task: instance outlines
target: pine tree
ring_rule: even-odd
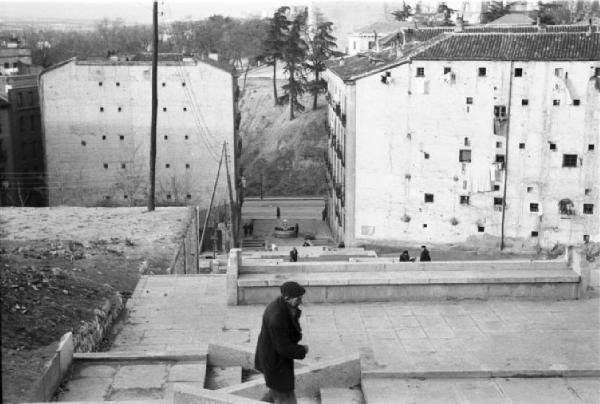
[[[392,15],[394,15],[395,19],[399,21],[406,21],[409,17],[413,15],[411,6],[406,4],[407,3],[403,2],[402,8],[403,9],[392,12]]]
[[[310,53],[305,64],[306,68],[313,72],[314,76],[314,80],[308,83],[307,89],[313,96],[313,110],[317,110],[317,98],[319,93],[323,92],[326,88],[326,82],[320,77],[320,73],[326,70],[325,61],[335,56],[341,56],[343,53],[335,51],[336,45],[336,38],[332,35],[333,27],[333,23],[325,21],[319,24],[313,36],[308,41]]]
[[[287,18],[286,14],[290,8],[286,6],[284,6],[279,8],[269,20],[266,38],[263,42],[263,51],[260,57],[267,65],[273,65],[273,85],[274,101],[275,105],[279,105],[279,100],[277,94],[276,74],[277,66],[277,59],[282,60],[282,50],[285,45],[291,23]]]
[[[308,46],[306,42],[303,38],[303,33],[306,27],[307,12],[306,11],[296,15],[293,20],[287,36],[282,48],[282,59],[285,65],[284,69],[288,74],[288,83],[282,87],[287,92],[287,96],[290,106],[290,120],[294,120],[294,109],[301,109],[302,107],[297,100],[298,96],[304,93],[306,79],[304,75],[303,66],[307,56],[308,50]]]

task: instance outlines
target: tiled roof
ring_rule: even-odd
[[[414,23],[402,21],[392,21],[388,22],[378,22],[371,24],[367,26],[364,26],[357,30],[352,33],[355,34],[366,33],[371,34],[375,31],[379,34],[386,34],[397,31],[403,28],[414,26]]]
[[[600,60],[600,34],[596,33],[589,35],[585,33],[564,33],[542,32],[538,33],[514,34],[490,33],[482,34],[460,33],[449,35],[444,40],[413,56],[413,60],[519,60],[523,61],[538,60]]]

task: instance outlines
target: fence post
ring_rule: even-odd
[[[183,244],[183,266],[184,274],[187,274],[187,259],[186,244],[185,239],[184,237]]]
[[[199,208],[200,207],[196,206],[195,211],[195,234],[193,238],[194,241],[196,246],[196,273],[199,274],[199,259],[200,255],[199,236]]]

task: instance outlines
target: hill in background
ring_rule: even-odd
[[[327,145],[326,104],[323,96],[319,97],[319,109],[312,111],[312,98],[307,94],[299,100],[306,108],[305,112],[297,114],[295,120],[289,121],[289,105],[274,106],[272,84],[272,80],[265,78],[248,78],[240,104],[242,116],[240,131],[243,144],[240,165],[247,181],[246,196],[260,196],[261,174],[263,179],[263,196],[320,196],[326,193],[324,155]],[[240,78],[240,88],[244,84]],[[279,82],[279,87],[285,83]]]

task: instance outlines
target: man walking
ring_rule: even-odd
[[[264,374],[266,385],[269,389],[269,394],[263,397],[263,401],[273,402],[277,404],[296,404],[294,372],[294,359],[304,359],[308,351],[308,346],[297,344],[303,338],[299,321],[301,313],[299,306],[302,302],[302,297],[306,290],[296,282],[285,282],[280,288],[281,295],[267,306],[263,315],[261,329],[258,339],[255,357],[255,368]]]
[[[293,248],[290,252],[290,262],[297,262],[298,258],[298,252],[296,248],[297,247],[293,247]]]

